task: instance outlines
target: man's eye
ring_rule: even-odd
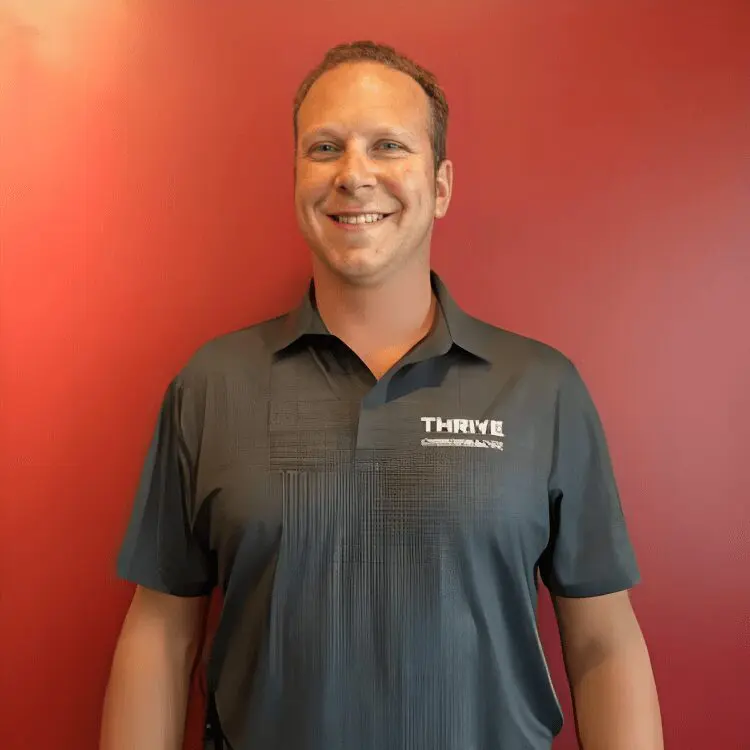
[[[325,143],[323,144],[319,144],[313,148],[313,151],[322,151],[325,149],[332,149],[335,147],[331,144],[329,143]]]
[[[387,148],[384,150],[394,150],[399,149],[401,148],[400,144],[399,144],[395,142],[389,142],[385,141],[387,142],[382,142],[380,145],[383,147],[394,147],[392,148]]]

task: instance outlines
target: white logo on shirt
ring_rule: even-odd
[[[493,448],[497,450],[503,450],[503,442],[495,439],[486,439],[479,437],[469,437],[475,435],[480,436],[487,435],[491,438],[504,437],[503,421],[485,419],[479,420],[460,418],[447,419],[440,417],[421,417],[426,433],[452,435],[461,435],[467,437],[424,437],[421,442],[422,446]]]

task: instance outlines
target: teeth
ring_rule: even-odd
[[[373,223],[383,219],[385,215],[381,214],[362,214],[364,215],[350,216],[336,216],[335,219],[341,223],[352,224],[356,224]]]

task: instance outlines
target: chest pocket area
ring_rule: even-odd
[[[452,524],[475,518],[481,522],[491,520],[507,492],[508,478],[504,469],[501,451],[463,447],[448,447],[416,446],[408,455],[390,456],[379,465],[380,494],[389,500],[394,512],[406,522],[420,520]]]
[[[391,454],[380,461],[374,489],[370,497],[372,507],[367,511],[374,525],[390,531],[395,543],[414,545],[428,556],[444,553],[455,545],[472,544],[483,540],[493,546],[510,541],[514,544],[522,539],[543,540],[547,534],[548,516],[545,492],[540,491],[539,478],[535,476],[526,463],[513,460],[513,456],[496,449],[460,446],[437,447],[417,445],[406,455]]]

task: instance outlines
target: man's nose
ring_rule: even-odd
[[[357,149],[349,149],[341,156],[339,172],[336,179],[336,187],[342,190],[353,192],[362,187],[374,186],[375,182],[375,174],[372,162],[365,153]]]

